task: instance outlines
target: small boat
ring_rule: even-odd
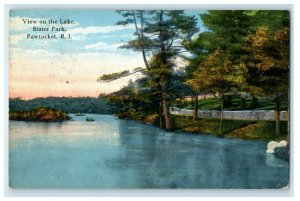
[[[96,120],[92,119],[94,118],[88,117],[87,117],[86,120],[87,121],[91,122]]]

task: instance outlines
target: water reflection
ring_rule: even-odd
[[[279,171],[279,169],[270,170],[266,165],[266,155],[264,151],[265,143],[261,142],[253,142],[216,138],[208,136],[200,136],[172,133],[166,133],[158,134],[158,129],[147,125],[143,125],[128,121],[123,121],[119,123],[120,140],[122,145],[126,147],[121,165],[126,163],[128,167],[133,164],[138,172],[136,172],[137,179],[145,181],[145,187],[157,186],[161,186],[169,188],[242,188],[276,188],[279,183],[270,184],[269,178],[274,176],[274,172]],[[288,183],[288,175],[287,171],[282,171],[276,176],[285,178]],[[283,160],[280,167],[288,166]],[[277,160],[274,164],[278,164]],[[258,171],[262,172],[259,175]]]
[[[85,122],[85,118],[79,117],[75,121],[56,124],[41,124],[21,122],[10,122],[10,181],[14,187],[78,188],[280,188],[287,185],[289,180],[289,163],[272,157],[265,153],[266,142],[225,139],[202,135],[194,135],[174,133],[168,133],[152,126],[126,120],[115,120],[111,115],[92,115],[96,122]]]
[[[266,164],[271,167],[284,167],[286,164],[286,162],[274,156],[276,155],[268,153],[266,155]]]

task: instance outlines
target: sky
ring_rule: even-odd
[[[134,38],[133,34],[135,30],[133,25],[122,26],[114,24],[120,20],[125,20],[122,16],[111,10],[11,10],[9,22],[9,98],[19,97],[25,99],[30,99],[38,97],[59,96],[91,96],[96,97],[101,93],[110,93],[119,89],[127,84],[130,79],[135,79],[142,75],[137,74],[108,83],[97,82],[97,78],[104,74],[122,71],[123,70],[131,70],[137,67],[144,67],[142,56],[140,52],[135,52],[131,50],[120,49],[119,47]],[[51,31],[52,26],[59,28],[63,25],[49,24],[49,19],[58,20],[74,20],[72,24],[63,24],[65,31],[57,30]],[[27,34],[34,35],[56,34],[58,39],[27,39]],[[34,27],[50,28],[48,31],[33,31]],[[187,14],[192,15],[197,14],[201,11],[187,11]],[[61,33],[68,37],[70,33],[71,38],[63,39],[59,37]],[[26,20],[36,21],[35,24],[29,24]],[[43,24],[44,20],[48,23]]]

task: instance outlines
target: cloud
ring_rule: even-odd
[[[95,26],[82,28],[78,28],[70,29],[69,32],[70,34],[77,35],[77,34],[84,35],[92,34],[103,33],[108,33],[117,31],[121,31],[127,29],[134,29],[134,26],[132,25],[125,26],[119,25],[111,25],[109,26]]]
[[[113,35],[109,33],[111,33],[125,30],[134,29],[134,26],[132,25],[123,26],[121,25],[111,25],[109,26],[97,26],[83,27],[79,27],[67,30],[67,31],[63,33],[68,34],[70,34],[71,35],[73,40],[82,40],[86,39],[87,36],[93,34],[110,34],[108,35],[100,35],[100,38],[109,38],[125,36],[125,34],[119,35],[115,34]],[[128,37],[128,34],[126,34],[126,37]]]
[[[102,35],[98,37],[102,39],[115,38],[129,38],[133,39],[136,37],[132,34],[109,34],[105,35]]]
[[[10,35],[9,38],[9,44],[14,44],[12,45],[17,44],[21,41],[25,40],[26,38],[26,34],[18,34],[16,35]]]
[[[10,54],[10,59],[13,60],[21,60],[29,58],[32,60],[32,58],[46,58],[50,59],[57,58],[61,57],[61,55],[57,53],[52,53],[44,49],[34,49],[34,50],[19,48],[12,48],[12,46],[9,50]],[[37,61],[36,59],[35,61]]]
[[[110,45],[104,42],[97,42],[99,43],[91,44],[84,46],[84,49],[87,50],[99,50],[110,51],[114,51],[118,50],[119,47],[125,44],[126,43],[118,43],[112,44]]]

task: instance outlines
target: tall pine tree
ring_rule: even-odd
[[[176,10],[177,11],[169,10],[159,10],[155,11],[118,11],[126,20],[116,23],[125,25],[132,23],[135,25],[136,31],[134,35],[136,36],[134,40],[128,41],[122,48],[132,49],[132,50],[141,52],[145,63],[146,69],[140,69],[134,72],[142,71],[151,73],[151,71],[155,70],[159,76],[158,81],[159,83],[162,113],[164,118],[164,127],[168,130],[172,130],[173,128],[172,122],[169,109],[170,107],[170,99],[169,92],[170,82],[175,65],[175,59],[180,56],[184,48],[182,44],[193,36],[198,30],[196,27],[197,22],[195,17],[186,15],[184,11]],[[117,79],[132,73],[121,73],[123,74],[116,73],[114,77]],[[150,63],[148,57],[152,58]],[[99,80],[103,80],[102,76]]]

